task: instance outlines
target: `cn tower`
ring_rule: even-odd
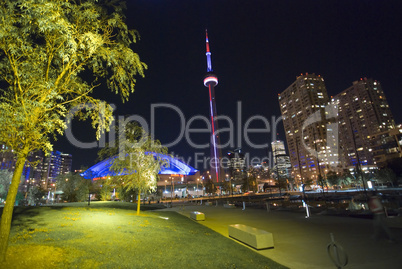
[[[218,123],[216,117],[217,115],[215,99],[215,94],[214,87],[218,84],[218,80],[217,76],[213,73],[211,59],[211,54],[209,46],[208,34],[206,29],[206,47],[207,69],[207,73],[204,79],[204,84],[209,90],[210,115],[211,127],[211,137],[210,141],[211,157],[210,164],[211,176],[214,181],[219,182],[221,174],[221,169],[220,164],[221,156],[220,152],[221,152],[219,145],[220,145],[220,140],[218,134]]]

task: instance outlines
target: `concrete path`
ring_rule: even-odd
[[[259,209],[249,209],[243,210],[239,208],[229,209],[222,206],[189,205],[183,206],[176,205],[172,208],[164,209],[176,211],[188,217],[192,211],[199,211],[204,212],[207,220],[198,222],[228,238],[228,224],[243,224],[265,230],[273,233],[275,248],[271,249],[255,251],[279,263],[294,269],[314,269],[337,268],[330,259],[327,253],[327,245],[331,242],[330,233],[334,235],[335,241],[342,246],[349,258],[349,262],[345,268],[356,269],[397,269],[402,268],[402,218],[388,219],[391,229],[399,243],[391,243],[384,239],[375,242],[371,239],[372,229],[372,220],[347,217],[341,217],[318,215],[313,215],[306,220],[304,213],[299,213],[279,211],[267,211]]]

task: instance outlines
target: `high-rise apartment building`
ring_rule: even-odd
[[[373,146],[382,142],[375,141],[382,136],[374,134],[386,133],[387,131],[395,129],[395,125],[391,111],[381,86],[380,82],[372,79],[363,78],[358,81],[353,82],[353,85],[335,96],[334,95],[333,102],[338,105],[339,141],[340,148],[339,149],[341,161],[344,168],[358,165],[377,166],[376,162],[374,158],[374,151]]]
[[[27,191],[29,186],[39,186],[40,182],[41,174],[37,171],[41,171],[41,165],[43,158],[43,153],[40,151],[36,151],[34,152],[30,152],[27,157],[27,161],[24,166],[21,180],[21,184],[19,186],[19,190],[23,192]],[[11,172],[14,171],[17,159],[15,154],[13,150],[8,150],[7,146],[1,143],[0,148],[3,150],[0,153],[0,169],[5,169]]]
[[[6,169],[10,171],[13,171],[15,168],[16,159],[15,154],[12,150],[9,150],[7,146],[4,144],[0,144],[0,150],[1,148],[0,155],[0,169]]]
[[[278,140],[276,141],[271,142],[272,151],[274,163],[274,167],[273,167],[272,171],[278,178],[278,174],[281,179],[288,179],[290,175],[291,165],[289,155],[286,154],[285,146],[283,141]]]
[[[247,170],[245,156],[242,152],[240,148],[235,150],[227,152],[228,162],[228,175],[232,181],[240,181],[244,179],[247,175],[246,168]]]
[[[52,152],[46,157],[42,151],[29,152],[23,171],[23,175],[22,182],[19,187],[20,191],[25,192],[32,186],[36,186],[46,190],[50,190],[58,175],[65,174],[71,172],[72,164],[72,155],[56,151]],[[11,150],[7,150],[6,146],[0,143],[0,148],[4,151],[0,153],[0,169],[6,169],[14,172],[16,160],[16,154]]]
[[[374,163],[380,168],[385,167],[390,160],[402,157],[402,125],[398,125],[395,129],[391,129],[386,131],[380,132],[370,136],[370,143],[374,159]]]
[[[328,170],[337,171],[358,166],[363,170],[383,166],[388,159],[401,156],[401,136],[396,128],[392,114],[380,83],[376,80],[364,78],[354,82],[352,86],[333,97],[331,101],[329,100],[323,78],[314,74],[306,74],[297,77],[296,81],[279,95],[279,100],[292,168],[292,173],[296,180],[300,179],[299,183],[306,179],[317,180],[319,175],[324,178]]]
[[[56,180],[57,176],[64,174],[66,174],[71,171],[72,161],[72,156],[69,154],[67,154],[57,151],[53,152],[46,156],[41,166],[42,171],[41,172],[42,188],[45,190],[51,190]]]
[[[315,183],[319,178],[319,174],[323,177],[329,165],[336,166],[337,154],[335,149],[337,146],[336,141],[328,141],[334,143],[327,143],[328,123],[326,107],[330,100],[328,96],[324,80],[320,75],[310,74],[307,73],[299,75],[294,82],[278,96],[289,153],[292,169],[292,174],[295,179],[296,184],[302,183],[304,179],[312,179]]]
[[[29,188],[34,186],[37,187],[41,187],[41,174],[44,155],[42,151],[38,150],[39,151],[30,152],[27,158],[28,162],[25,164],[23,172],[24,178],[24,182],[20,185],[20,189],[23,193],[24,192],[28,191]]]

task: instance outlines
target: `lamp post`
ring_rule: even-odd
[[[198,188],[199,178],[197,178],[197,191],[196,194],[198,198]]]
[[[55,183],[51,184],[54,186],[54,190],[53,197],[54,203],[57,203],[56,196],[56,188],[57,188]]]
[[[226,176],[226,181],[229,181],[230,186],[229,187],[229,192],[228,196],[230,196],[230,194],[232,191],[231,183],[231,179],[227,173]]]
[[[204,192],[204,185],[203,184],[204,180],[203,182],[204,178],[203,176],[201,181],[202,187],[202,195],[203,197],[205,193]]]
[[[173,200],[174,185],[173,177],[170,177],[172,185],[171,183],[171,205]]]

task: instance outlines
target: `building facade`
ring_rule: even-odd
[[[381,86],[380,82],[372,79],[363,78],[358,81],[353,82],[353,85],[335,96],[334,95],[333,102],[338,105],[339,148],[341,163],[344,168],[356,166],[358,164],[369,167],[372,166],[378,166],[374,156],[379,154],[378,147],[382,143],[381,141],[390,130],[395,130],[395,123],[389,106]],[[377,149],[372,148],[377,145]]]
[[[230,181],[237,182],[241,182],[246,176],[247,178],[247,169],[245,156],[242,152],[241,149],[236,149],[227,153],[228,161],[228,176],[230,180]]]
[[[325,178],[327,172],[331,170],[337,172],[347,169],[351,170],[357,167],[365,172],[384,166],[387,160],[401,156],[402,134],[396,126],[388,103],[379,81],[363,78],[329,100],[323,78],[314,74],[306,74],[297,77],[295,82],[278,96],[288,146],[293,175],[297,183],[309,179],[318,183],[318,179]]]
[[[370,136],[370,144],[372,151],[375,164],[380,168],[386,167],[388,161],[398,158],[402,158],[402,125],[398,125],[395,129],[391,129],[386,131],[380,132]]]
[[[311,179],[315,183],[318,179],[320,174],[322,178],[330,165],[336,167],[337,154],[334,149],[337,147],[335,139],[330,148],[327,144],[329,121],[326,116],[326,107],[330,102],[324,80],[320,75],[310,74],[307,73],[299,75],[294,82],[278,96],[280,108],[282,114],[284,127],[291,165],[292,173],[296,184],[301,184],[307,179]]]
[[[272,171],[276,178],[289,179],[291,175],[291,164],[289,155],[286,154],[285,145],[283,141],[277,140],[278,141],[273,141],[271,144],[273,160],[274,160],[274,165]]]
[[[54,189],[56,180],[59,175],[67,174],[67,173],[71,172],[72,162],[72,155],[70,154],[63,153],[59,151],[55,151],[50,153],[44,159],[41,166],[41,188],[49,191]]]

